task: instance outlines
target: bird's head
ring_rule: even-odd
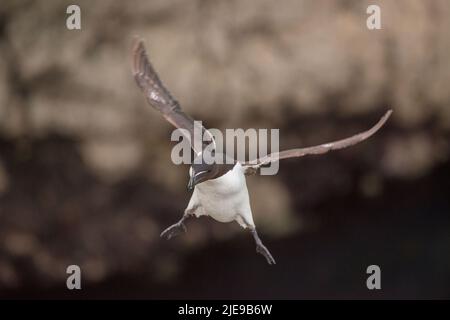
[[[187,185],[188,191],[189,191],[193,190],[197,184],[201,183],[210,179],[214,178],[216,174],[216,165],[214,164],[208,164],[204,162],[196,163],[194,162],[191,166],[189,172],[189,177],[190,175],[188,186]]]
[[[209,163],[212,161],[205,161],[201,155],[194,159],[194,161],[190,168],[189,173],[190,178],[188,185],[188,192],[194,189],[196,185],[197,185],[208,180],[215,179],[225,174],[234,167],[235,161],[234,163],[233,159],[223,154],[218,154],[214,155],[215,162]]]

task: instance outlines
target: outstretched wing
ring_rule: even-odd
[[[264,157],[252,161],[241,163],[245,170],[245,174],[248,175],[255,174],[260,167],[279,160],[289,158],[302,157],[308,155],[314,155],[323,154],[333,150],[343,149],[361,142],[367,139],[379,130],[385,123],[392,113],[392,110],[388,110],[382,118],[373,127],[368,130],[345,139],[310,147],[293,149],[283,151],[270,154]]]
[[[212,134],[188,115],[183,112],[179,104],[164,86],[154,69],[149,60],[142,40],[135,37],[132,53],[132,71],[137,84],[142,90],[150,105],[162,113],[165,119],[178,129],[187,129],[182,132],[189,140],[192,148],[197,155],[202,152],[205,147],[214,142]],[[203,141],[203,135],[205,137],[207,141]]]

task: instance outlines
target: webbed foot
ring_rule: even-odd
[[[272,256],[268,249],[264,246],[258,235],[256,231],[256,229],[252,228],[250,229],[254,238],[256,245],[256,251],[265,257],[269,265],[276,264],[275,260]]]
[[[276,263],[273,257],[267,248],[261,243],[262,244],[257,244],[256,251],[265,257],[269,265],[276,264]]]
[[[184,221],[179,221],[179,222],[172,225],[165,229],[160,235],[160,237],[164,237],[168,240],[178,235],[183,232],[186,232],[186,228],[183,222]]]

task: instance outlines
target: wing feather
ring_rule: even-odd
[[[255,174],[259,168],[272,162],[278,161],[283,159],[301,157],[309,155],[314,155],[323,154],[333,150],[342,149],[357,144],[367,139],[374,134],[386,123],[392,112],[392,110],[388,110],[385,114],[373,127],[368,130],[344,139],[315,146],[303,148],[292,149],[270,154],[264,157],[241,164],[245,167],[245,173],[248,175]]]
[[[184,135],[189,141],[192,147],[197,154],[201,153],[205,147],[214,142],[212,134],[205,128],[197,123],[190,116],[183,112],[178,102],[165,87],[153,67],[148,58],[143,41],[141,39],[135,38],[132,52],[132,72],[137,84],[141,89],[146,97],[150,105],[162,113],[165,119],[175,127],[181,129],[186,129],[188,133]],[[203,141],[202,137],[206,131],[206,136],[209,141]],[[194,135],[194,132],[198,132],[202,135]]]

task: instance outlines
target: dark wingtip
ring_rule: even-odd
[[[392,109],[388,109],[388,110],[383,116],[380,120],[377,125],[378,127],[378,129],[377,130],[383,126],[390,117],[393,112],[393,110]]]
[[[135,75],[139,72],[140,62],[143,52],[145,55],[145,50],[144,43],[142,38],[136,35],[134,37],[133,35],[132,55],[132,69],[133,75]]]
[[[393,110],[392,109],[388,109],[388,110],[385,115],[386,119],[386,120],[390,117],[393,112]]]

